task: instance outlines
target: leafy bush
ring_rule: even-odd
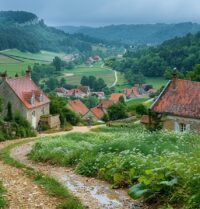
[[[178,206],[185,208],[193,208],[195,209],[200,207],[200,175],[199,152],[200,136],[194,134],[157,131],[151,133],[137,125],[130,128],[109,128],[97,129],[96,131],[84,134],[76,133],[68,134],[67,136],[48,138],[48,140],[43,140],[35,144],[29,156],[32,159],[38,161],[45,161],[49,163],[75,167],[76,172],[83,175],[100,178],[112,183],[114,188],[122,187],[129,188],[129,195],[135,199],[142,198],[146,201],[152,203],[160,203],[157,205],[168,204]]]

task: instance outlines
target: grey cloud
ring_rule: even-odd
[[[169,22],[174,22],[193,21],[199,22],[200,18],[200,4],[199,0],[128,0],[59,0],[0,0],[0,8],[3,10],[23,10],[30,11],[36,13],[39,17],[44,19],[49,25],[97,25],[118,24],[125,23],[129,24],[144,23]]]

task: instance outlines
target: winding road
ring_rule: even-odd
[[[121,209],[142,208],[142,204],[138,201],[134,201],[128,196],[126,191],[121,189],[115,190],[111,189],[111,185],[103,181],[98,180],[93,178],[89,178],[75,174],[73,169],[69,168],[54,166],[49,165],[41,163],[37,164],[27,159],[27,154],[30,152],[31,148],[36,141],[34,137],[34,141],[28,139],[26,144],[19,146],[11,150],[11,157],[19,161],[27,166],[32,168],[37,171],[40,171],[56,179],[63,185],[69,189],[73,195],[79,199],[87,208],[92,209]],[[8,202],[8,208],[14,209],[21,208],[56,208],[56,203],[58,200],[49,196],[44,189],[37,186],[27,177],[23,175],[21,170],[4,164],[0,160],[0,180],[2,180],[4,185],[7,190],[6,198]],[[74,132],[80,132],[84,133],[90,131],[92,127],[91,128],[85,127],[75,127],[72,131],[68,132],[69,133]],[[0,149],[1,149],[10,144],[16,143],[23,140],[16,140],[3,143],[0,143]],[[66,132],[62,132],[58,133],[55,133],[47,136],[59,136],[66,134]],[[40,139],[48,135],[42,134],[36,138]]]

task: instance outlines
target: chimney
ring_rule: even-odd
[[[3,81],[7,80],[7,74],[6,70],[4,73],[1,73],[2,82]]]
[[[177,69],[175,68],[173,69],[172,78],[172,86],[174,91],[176,91],[177,85],[177,79],[178,81],[177,73]]]
[[[31,79],[31,70],[29,69],[27,70],[26,71],[26,77]]]

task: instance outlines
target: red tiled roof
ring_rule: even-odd
[[[72,89],[70,90],[66,93],[66,96],[75,96],[77,94],[81,95],[85,95],[86,94],[79,89]]]
[[[200,118],[200,82],[195,82],[187,80],[178,80],[177,78],[176,84],[176,88],[174,91],[173,87],[173,83],[171,80],[168,84],[153,105],[152,105],[151,109],[156,112],[161,113],[165,113],[173,115],[187,117],[196,118]]]
[[[68,105],[67,105],[70,109],[78,114],[81,114],[79,115],[84,116],[89,110],[82,101],[78,100],[71,100],[73,101],[69,101]]]
[[[122,93],[112,93],[109,99],[109,100],[117,102],[118,100],[119,102],[119,99],[122,95],[123,97],[126,96]]]
[[[139,92],[138,91],[138,87],[134,87],[130,88],[125,88],[124,90],[124,94],[128,97],[132,95],[132,94],[136,97],[140,96]]]
[[[62,87],[61,88],[57,88],[56,87],[55,92],[59,93],[63,93],[64,94],[68,92],[68,90]]]
[[[21,76],[23,77],[17,77],[9,79],[6,80],[7,83],[13,91],[18,97],[25,106],[26,108],[31,109],[37,107],[38,107],[47,103],[49,103],[49,100],[43,93],[35,84],[30,78],[26,76]],[[32,95],[35,95],[34,105],[33,106],[30,102]],[[41,94],[44,100],[40,101],[39,102],[39,98]]]
[[[109,100],[101,100],[98,106],[99,107],[104,108],[102,109],[106,109],[114,103],[113,101]]]
[[[86,93],[86,94],[90,91],[90,87],[88,86],[79,86],[78,89],[84,93]]]
[[[99,119],[103,119],[102,118],[104,114],[103,110],[101,109],[103,108],[101,108],[97,106],[98,107],[91,108],[91,112]]]

